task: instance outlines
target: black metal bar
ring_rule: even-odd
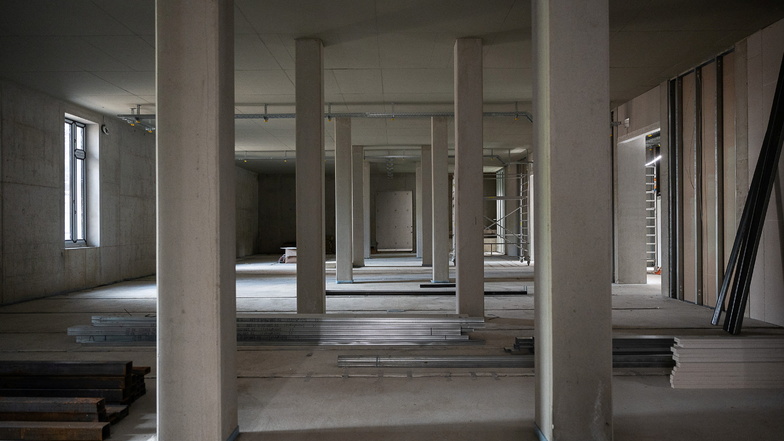
[[[702,90],[703,86],[702,71],[703,67],[698,67],[695,72],[695,146],[694,159],[695,175],[694,179],[695,189],[695,204],[693,212],[695,216],[695,297],[696,305],[704,305],[703,293],[704,278],[703,227],[703,137],[703,118],[702,103],[703,95]]]
[[[717,192],[716,205],[716,224],[718,230],[716,248],[717,261],[713,269],[716,273],[720,273],[724,256],[725,245],[724,242],[724,226],[725,222],[724,209],[724,128],[724,98],[723,94],[724,90],[724,55],[719,55],[716,60],[716,159],[716,186]]]
[[[674,154],[676,163],[675,176],[676,222],[677,238],[676,246],[677,254],[677,273],[678,271],[676,299],[684,300],[684,261],[683,257],[684,241],[684,233],[683,178],[684,174],[683,167],[683,77],[679,77],[676,82],[676,129],[675,133],[677,149]]]
[[[679,274],[678,269],[678,233],[677,206],[678,202],[677,191],[677,183],[678,163],[676,159],[679,147],[676,134],[678,125],[677,118],[677,89],[676,80],[670,80],[668,83],[668,153],[667,159],[668,163],[668,191],[667,200],[669,208],[667,223],[667,229],[669,233],[668,248],[668,266],[669,292],[668,294],[670,298],[677,298],[677,290]]]
[[[750,285],[757,253],[771,194],[778,168],[778,164],[784,139],[784,58],[783,56],[768,125],[752,183],[754,193],[751,189],[745,205],[751,205],[749,223],[746,240],[744,240],[740,250],[739,262],[733,282],[733,288],[723,329],[734,335],[740,333],[746,304],[748,299]]]

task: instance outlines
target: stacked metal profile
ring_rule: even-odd
[[[772,190],[779,168],[778,164],[784,142],[784,56],[782,61],[767,130],[762,144],[760,153],[732,249],[719,293],[712,320],[713,326],[718,324],[730,282],[732,282],[731,292],[727,306],[727,313],[723,328],[726,332],[736,335],[740,333],[751,282],[754,266]]]
[[[632,337],[617,337],[612,340],[613,368],[669,368],[675,366],[671,351],[674,341],[673,337],[647,336],[636,336]],[[524,354],[534,354],[534,337],[518,337],[515,342],[514,351]]]
[[[676,338],[676,343],[672,349],[676,365],[672,372],[670,379],[672,388],[784,388],[784,337],[754,337],[732,338],[690,337],[688,338]]]
[[[271,316],[237,317],[237,342],[248,344],[377,345],[425,345],[482,343],[477,340],[471,340],[468,334],[475,329],[484,327],[484,318],[434,316],[430,317],[416,316],[402,317],[324,316],[279,315]],[[156,340],[156,317],[92,317],[92,325],[69,327],[68,335],[75,336],[78,343],[127,344],[154,344]]]

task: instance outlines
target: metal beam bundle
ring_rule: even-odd
[[[632,337],[617,337],[612,340],[613,368],[669,368],[675,365],[671,351],[674,341],[674,337],[646,336],[636,336]],[[535,350],[534,337],[517,337],[513,348],[513,352],[524,354],[533,354]]]
[[[237,317],[237,341],[241,343],[274,345],[280,344],[347,345],[411,345],[466,344],[482,342],[470,339],[468,334],[476,328],[484,327],[484,318],[424,316],[394,317],[280,315],[259,317]],[[155,344],[156,338],[156,317],[93,317],[92,326],[77,326],[68,328],[68,335],[76,336],[77,343],[136,344]]]
[[[496,356],[474,355],[442,356],[357,356],[339,355],[338,360],[338,367],[354,368],[358,367],[397,368],[534,368],[534,358],[529,355],[512,355]]]
[[[725,299],[731,283],[731,290],[723,329],[730,334],[736,335],[740,333],[744,314],[749,295],[749,291],[756,257],[772,190],[778,170],[778,165],[784,139],[784,57],[783,57],[768,125],[735,239],[719,293],[712,320],[712,325],[718,325]]]

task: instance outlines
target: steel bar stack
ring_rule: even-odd
[[[110,436],[109,426],[128,416],[129,405],[145,393],[144,375],[150,372],[150,367],[134,367],[131,362],[61,362],[39,361],[0,361],[0,439],[27,440],[102,440]]]
[[[675,365],[671,351],[674,341],[673,337],[647,336],[636,336],[632,337],[617,337],[612,340],[613,368],[669,368]],[[511,352],[526,355],[535,353],[534,337],[517,337]]]
[[[672,350],[676,365],[672,372],[670,379],[672,388],[784,388],[784,337],[748,337],[740,338],[678,337]]]
[[[504,355],[500,356],[486,355],[450,355],[428,356],[359,356],[339,355],[338,360],[338,367],[353,368],[365,367],[388,368],[534,368],[534,362],[533,357],[526,355]]]
[[[718,325],[719,320],[726,296],[731,284],[731,290],[723,329],[730,334],[736,335],[740,333],[744,314],[749,295],[749,289],[771,193],[777,173],[779,160],[784,142],[784,57],[783,57],[768,125],[735,239],[718,297],[711,324]]]
[[[477,340],[471,340],[468,334],[475,329],[484,327],[484,318],[433,316],[366,317],[360,316],[275,315],[269,316],[237,317],[237,342],[246,344],[281,345],[296,344],[319,345],[445,345],[482,343]],[[75,336],[78,343],[119,344],[156,344],[156,319],[152,317],[93,317],[91,326],[77,326],[68,328],[68,335]]]

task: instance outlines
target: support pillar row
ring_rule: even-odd
[[[353,267],[358,268],[364,266],[365,250],[364,252],[365,242],[364,205],[364,186],[370,184],[365,182],[364,177],[364,148],[360,145],[354,145],[352,149],[351,168],[352,166],[352,216],[353,234],[352,245]]]
[[[427,267],[432,266],[432,251],[432,174],[432,168],[431,145],[426,145],[421,147],[421,185],[422,231],[422,256],[422,266]]]
[[[353,249],[352,214],[352,172],[351,118],[339,117],[334,120],[335,130],[335,218],[336,224],[335,228],[336,260],[336,283],[353,283],[353,261],[352,257]]]
[[[326,311],[324,204],[325,181],[324,172],[324,163],[325,159],[324,142],[323,45],[319,39],[298,39],[295,46],[296,142],[296,234],[297,256],[297,313],[320,314]]]
[[[477,38],[461,38],[456,41],[454,49],[455,77],[455,167],[456,193],[455,234],[457,313],[477,317],[484,317],[484,268],[483,235],[484,222],[483,211],[483,169],[482,165],[483,141],[483,91],[482,68],[482,40]]]
[[[431,143],[432,193],[431,197],[432,209],[432,283],[449,283],[449,255],[451,248],[451,243],[449,235],[450,227],[450,216],[451,192],[449,187],[448,166],[448,130],[446,117],[432,117],[431,122]]]

